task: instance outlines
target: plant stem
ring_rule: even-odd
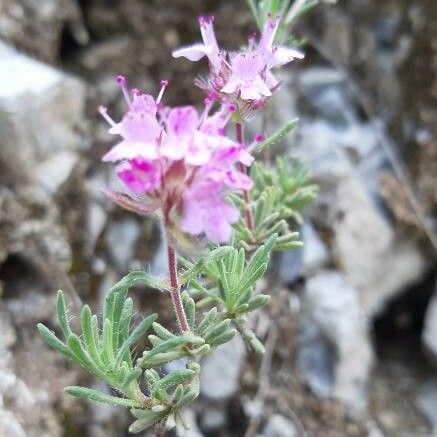
[[[245,212],[246,222],[247,227],[251,232],[254,228],[253,221],[253,215],[251,206],[250,201],[250,195],[249,191],[245,190],[244,189],[243,194],[244,200],[247,205],[246,214]],[[242,122],[236,122],[235,127],[236,125],[236,136],[237,142],[244,145],[244,131]],[[240,163],[239,162],[239,167],[241,172],[247,175],[247,167]]]
[[[168,238],[167,239],[168,265],[169,267],[170,291],[170,294],[174,309],[175,314],[177,319],[180,330],[182,333],[187,332],[190,330],[181,298],[180,289],[178,282],[177,269],[176,256],[175,251]]]

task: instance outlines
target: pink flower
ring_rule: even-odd
[[[199,22],[201,34],[203,40],[203,44],[201,43],[195,44],[191,46],[181,48],[173,52],[173,57],[184,57],[192,61],[198,61],[206,55],[213,70],[219,71],[222,63],[222,56],[215,36],[214,27],[213,29],[214,16],[207,17],[201,16],[199,18]]]
[[[209,116],[215,98],[212,94],[206,101],[205,111],[200,115],[193,106],[184,106],[172,108],[161,107],[160,102],[166,83],[162,87],[161,92],[157,99],[136,90],[129,92],[124,78],[118,78],[128,105],[128,111],[120,122],[116,123],[107,113],[106,108],[100,108],[101,113],[111,126],[109,132],[122,138],[102,159],[116,164],[116,174],[134,197],[125,194],[110,192],[110,198],[126,209],[136,211],[141,214],[152,209],[160,209],[167,227],[180,226],[184,231],[194,235],[205,233],[210,240],[216,242],[223,242],[229,239],[232,225],[239,217],[239,211],[225,199],[230,191],[251,189],[252,180],[237,169],[237,164],[251,165],[253,158],[244,146],[226,137],[225,127],[235,109],[232,105],[222,105],[221,109]]]
[[[237,102],[240,110],[244,115],[263,106],[267,98],[277,89],[280,84],[271,71],[272,69],[286,64],[295,59],[301,59],[305,56],[297,50],[282,46],[275,46],[274,41],[280,21],[280,16],[275,18],[269,17],[266,22],[257,47],[255,49],[255,38],[250,38],[248,47],[246,51],[235,53],[228,53],[219,49],[213,29],[213,17],[207,18],[202,17],[199,19],[201,32],[204,44],[197,44],[179,49],[173,52],[174,57],[184,57],[192,61],[197,61],[205,56],[209,59],[210,73],[209,78],[196,80],[197,85],[209,93],[214,92],[223,100],[233,100]]]
[[[186,190],[183,196],[183,203],[184,213],[181,223],[182,231],[195,235],[203,233],[212,241],[219,242],[225,242],[230,240],[232,229],[231,225],[239,220],[239,211],[232,205],[226,202],[222,194],[222,183],[217,181],[208,180],[204,180]]]

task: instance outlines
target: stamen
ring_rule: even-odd
[[[127,87],[127,83],[125,77],[120,75],[116,78],[118,84],[120,85],[123,95],[125,99],[129,106],[131,106],[131,100],[129,92]]]
[[[205,107],[200,119],[199,127],[202,125],[208,116],[211,109],[215,102],[217,101],[218,97],[217,93],[215,91],[211,91],[204,100]]]
[[[161,85],[161,89],[156,100],[156,104],[159,105],[161,101],[166,88],[168,85],[168,80],[161,80],[160,85]]]
[[[107,108],[103,106],[99,106],[98,111],[102,116],[111,126],[115,126],[116,124],[114,120],[109,116],[107,112]]]
[[[236,105],[234,103],[230,103],[227,107],[224,108],[224,111],[228,111],[222,119],[222,128],[224,128],[226,126],[233,115],[237,110],[238,109]]]

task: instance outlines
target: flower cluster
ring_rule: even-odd
[[[123,206],[140,213],[158,210],[162,212],[165,224],[169,228],[176,224],[185,232],[194,235],[205,234],[212,242],[224,242],[229,240],[232,230],[231,225],[239,219],[239,211],[225,199],[230,190],[249,190],[252,186],[251,179],[237,169],[237,162],[249,167],[253,159],[243,144],[239,144],[225,136],[225,127],[236,107],[230,105],[222,105],[221,109],[210,116],[211,109],[214,104],[214,96],[205,99],[205,111],[200,115],[194,106],[185,106],[169,108],[160,104],[167,82],[163,80],[160,94],[156,99],[135,89],[129,91],[124,78],[119,75],[118,80],[128,105],[128,110],[120,122],[116,123],[107,113],[106,108],[101,107],[100,112],[111,126],[108,132],[121,137],[121,141],[104,155],[103,161],[117,163],[116,174],[135,197],[112,193],[108,195]]]
[[[223,101],[234,101],[243,115],[247,114],[263,106],[268,98],[278,87],[280,83],[271,70],[276,67],[284,65],[295,59],[301,59],[305,56],[299,51],[292,48],[273,45],[280,20],[279,16],[274,18],[270,16],[266,21],[257,46],[254,34],[249,39],[247,50],[239,52],[228,53],[219,48],[215,35],[213,25],[214,17],[199,17],[199,23],[203,42],[179,49],[173,52],[174,57],[184,57],[192,61],[197,61],[206,56],[209,62],[210,74],[207,79],[197,79],[196,84],[208,93],[213,92],[217,93]]]

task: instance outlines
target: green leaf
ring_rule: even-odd
[[[102,349],[104,360],[108,365],[112,365],[114,360],[113,336],[113,327],[111,322],[109,319],[105,319],[103,325],[103,351]]]
[[[128,386],[131,382],[136,381],[139,379],[142,373],[141,369],[137,368],[136,368],[132,370],[125,376],[125,377],[123,381],[123,387],[124,387]]]
[[[57,296],[56,307],[57,311],[57,315],[60,326],[66,340],[72,332],[68,320],[68,313],[66,307],[64,295],[62,290],[59,290]]]
[[[167,375],[161,379],[154,385],[153,390],[153,397],[156,391],[162,390],[166,391],[170,388],[186,382],[192,378],[195,374],[194,370],[187,369],[183,369],[178,371],[173,372]]]
[[[195,326],[196,315],[196,311],[195,304],[194,300],[189,296],[188,292],[184,291],[182,294],[182,301],[185,311],[187,319],[188,324],[191,330],[193,330]]]
[[[130,399],[120,398],[113,396],[88,388],[77,386],[69,386],[64,389],[66,393],[76,397],[85,399],[100,403],[103,403],[115,406],[121,406],[129,408],[141,407],[141,404],[135,401]]]
[[[150,410],[143,410],[144,414],[142,418],[138,419],[131,424],[129,428],[129,433],[138,433],[152,426],[166,415],[162,413],[156,413]]]
[[[38,323],[37,328],[40,334],[43,339],[50,347],[68,357],[73,360],[78,361],[75,356],[65,344],[57,338],[55,334],[44,325],[42,323]]]
[[[152,314],[142,320],[134,329],[129,336],[124,342],[117,354],[116,361],[116,365],[115,363],[116,368],[119,366],[126,352],[129,350],[130,346],[137,342],[141,336],[145,334],[145,333],[155,321],[158,317],[157,314]]]
[[[252,311],[253,311],[264,306],[269,302],[270,298],[270,296],[262,294],[261,294],[252,298],[247,302],[248,304],[247,312]]]
[[[81,312],[81,326],[83,335],[83,339],[86,349],[90,355],[91,359],[94,361],[95,365],[103,371],[105,367],[103,362],[100,356],[98,343],[96,343],[95,338],[93,334],[92,321],[92,316],[90,308],[88,305],[85,305]]]
[[[219,335],[220,335],[227,330],[231,322],[231,320],[229,319],[225,319],[225,320],[210,328],[205,332],[205,339],[209,344],[209,339],[213,338]]]
[[[152,325],[154,330],[156,334],[157,335],[164,340],[168,340],[176,337],[176,335],[172,333],[168,330],[158,323],[154,322]]]
[[[212,338],[208,341],[211,347],[216,347],[220,345],[228,342],[234,337],[237,332],[235,329],[229,329],[217,336]]]
[[[145,352],[142,358],[137,361],[137,365],[140,367],[147,367],[148,363],[154,362],[152,360],[156,355],[170,352],[176,348],[183,346],[187,344],[196,342],[197,344],[201,344],[205,341],[199,337],[197,337],[190,335],[185,336],[181,336],[170,339],[163,342],[163,343],[149,351]]]
[[[201,334],[207,329],[211,326],[210,325],[214,323],[217,317],[217,311],[218,311],[216,307],[214,307],[204,315],[204,317],[197,327],[198,332]]]
[[[283,125],[278,131],[273,134],[268,138],[257,145],[255,149],[255,152],[259,153],[281,140],[288,134],[293,131],[296,127],[300,119],[296,118]]]
[[[179,408],[181,408],[189,404],[190,404],[198,397],[199,393],[200,392],[191,389],[187,389],[189,390],[186,390],[181,400],[178,405]]]

